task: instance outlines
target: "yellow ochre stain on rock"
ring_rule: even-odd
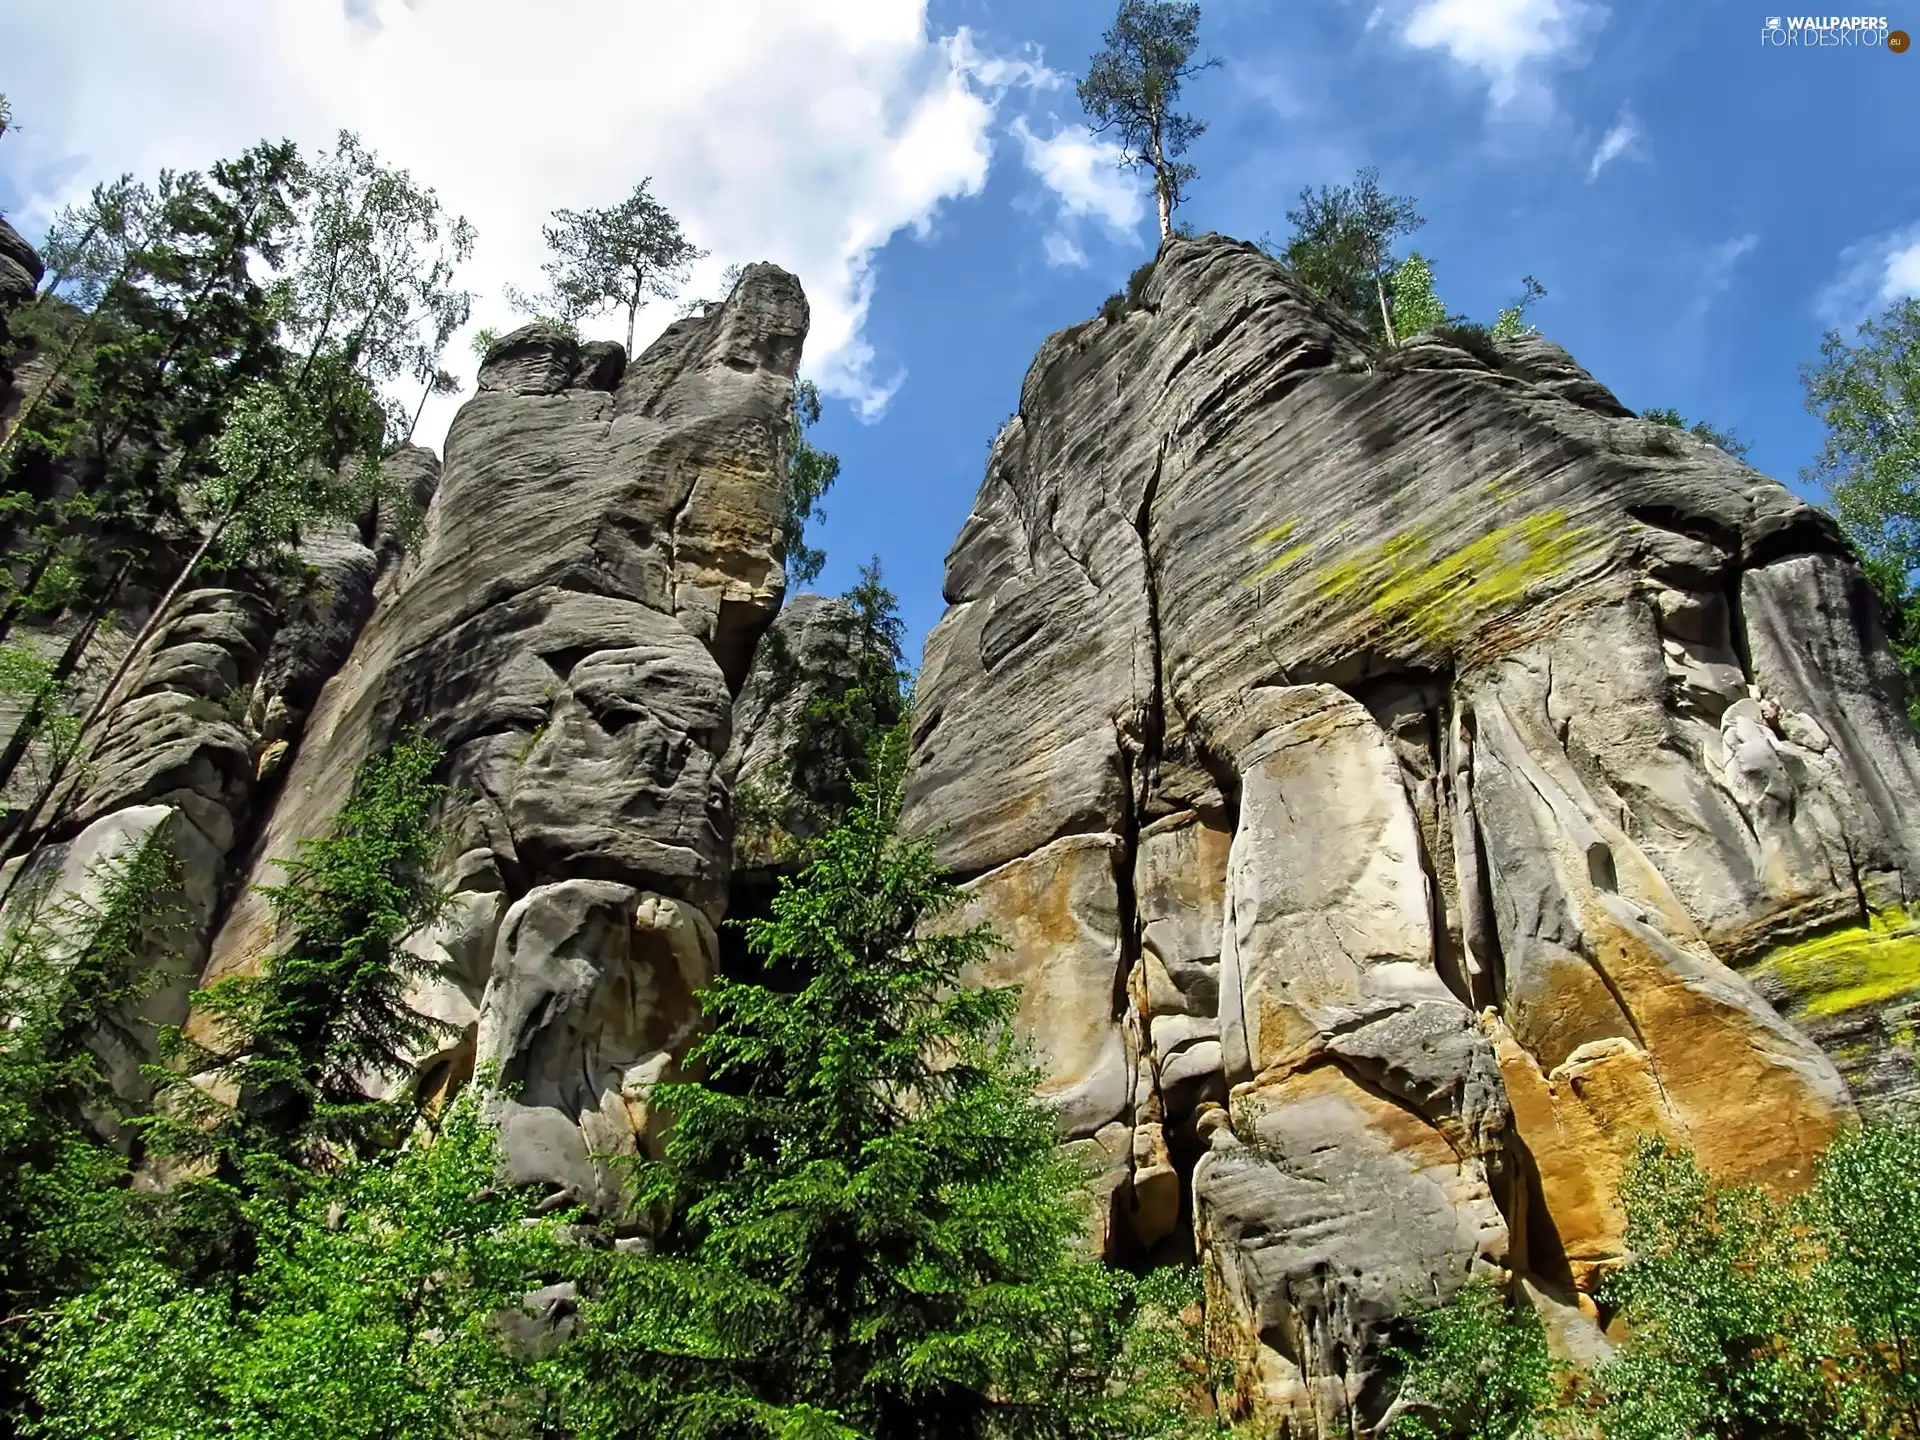
[[[1454,646],[1481,617],[1519,602],[1531,586],[1562,574],[1586,547],[1587,530],[1570,526],[1565,510],[1553,509],[1535,513],[1494,529],[1449,553],[1435,554],[1433,537],[1421,526],[1411,526],[1358,553],[1317,568],[1310,582],[1323,601],[1364,606],[1382,624],[1442,650]],[[1270,559],[1247,577],[1250,584],[1295,563],[1310,547],[1298,543]],[[1291,521],[1260,536],[1261,543],[1280,543],[1292,535]]]
[[[1920,998],[1920,926],[1899,906],[1874,913],[1868,924],[1851,926],[1771,950],[1750,973],[1779,979],[1806,1014],[1828,1017],[1910,995]]]

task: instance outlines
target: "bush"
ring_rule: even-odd
[[[1471,321],[1459,321],[1435,327],[1430,333],[1465,351],[1492,368],[1497,369],[1504,363],[1498,343],[1493,334],[1486,326]]]
[[[1128,303],[1136,308],[1145,306],[1144,294],[1146,286],[1153,276],[1158,260],[1149,260],[1132,272],[1127,283],[1126,296]]]
[[[1124,318],[1128,310],[1126,298],[1123,294],[1117,292],[1112,294],[1103,302],[1099,314],[1110,324],[1116,324]]]
[[[1504,1440],[1533,1433],[1536,1421],[1552,1409],[1565,1367],[1549,1355],[1544,1327],[1531,1306],[1513,1303],[1489,1278],[1470,1280],[1449,1303],[1424,1313],[1415,1322],[1413,1343],[1393,1353],[1404,1367],[1400,1392],[1380,1430],[1390,1440]]]

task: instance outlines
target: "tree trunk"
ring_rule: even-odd
[[[433,381],[429,379],[419,402],[414,409],[410,422],[405,433],[405,442],[410,444],[421,418],[425,406],[434,390]]]
[[[70,767],[72,758],[79,753],[86,738],[102,718],[117,690],[194,572],[221,537],[234,515],[231,509],[214,524],[152,610],[81,721],[72,749],[56,764],[17,826],[8,836],[4,847],[0,847],[0,863],[23,853],[23,845],[32,834],[34,823]],[[12,888],[10,884],[0,892],[0,906]]]
[[[1382,316],[1385,335],[1389,346],[1397,345],[1397,339],[1386,295],[1384,281],[1377,266],[1374,275],[1377,295]]]
[[[1150,155],[1155,177],[1155,189],[1158,213],[1160,239],[1163,244],[1171,235],[1171,213],[1173,206],[1172,184],[1163,144],[1161,117],[1156,113],[1151,121],[1150,140]]]
[[[66,646],[51,673],[52,686],[59,687],[72,675],[106,615],[113,596],[131,568],[131,559],[123,560],[113,579],[97,598],[85,621]],[[46,694],[38,694],[0,757],[0,790],[7,785],[24,757],[39,726],[45,719]]]
[[[94,317],[90,311],[86,318],[76,326],[63,346],[51,369],[34,392],[23,404],[0,443],[0,464],[4,462],[33,413],[65,372],[81,342],[91,330]]]
[[[34,559],[22,583],[16,587],[0,612],[0,642],[4,642],[26,604],[26,600],[44,577],[57,551],[57,542],[49,541]],[[0,777],[0,785],[4,785],[4,777]]]

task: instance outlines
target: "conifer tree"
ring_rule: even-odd
[[[430,815],[444,789],[430,779],[442,756],[437,744],[414,732],[362,763],[349,799],[326,837],[305,841],[283,865],[286,882],[264,889],[276,920],[277,948],[253,975],[225,977],[199,993],[196,1005],[221,1036],[221,1053],[179,1041],[195,1075],[226,1081],[239,1099],[233,1107],[205,1097],[204,1085],[184,1081],[173,1087],[180,1114],[153,1127],[168,1149],[220,1159],[232,1177],[250,1166],[326,1166],[405,1121],[407,1106],[368,1098],[368,1083],[402,1079],[415,1056],[442,1032],[439,1024],[406,1005],[405,990],[431,966],[401,947],[406,936],[435,917],[445,901],[430,875],[443,840]]]
[[[1173,234],[1172,212],[1183,201],[1187,184],[1198,175],[1193,165],[1178,158],[1205,132],[1206,123],[1174,109],[1185,81],[1218,63],[1214,60],[1194,61],[1201,7],[1192,0],[1122,0],[1113,22],[1076,91],[1081,104],[1094,121],[1094,133],[1116,132],[1121,142],[1123,165],[1152,171],[1161,241]]]
[[[704,1080],[661,1085],[653,1093],[672,1120],[664,1161],[637,1168],[636,1202],[662,1224],[652,1255],[613,1255],[583,1308],[581,1334],[554,1362],[565,1426],[581,1440],[650,1436],[1088,1437],[1175,1434],[1186,1421],[1182,1375],[1150,1371],[1125,1319],[1134,1284],[1084,1254],[1081,1176],[1058,1154],[1054,1124],[1010,1046],[1014,991],[967,988],[964,976],[995,944],[983,927],[953,928],[962,895],[940,877],[930,846],[896,838],[898,736],[872,781],[859,784],[845,822],[818,842],[806,867],[748,932],[768,980],[723,979],[702,995],[710,1028],[688,1059]]]
[[[784,499],[787,579],[790,586],[806,584],[817,578],[827,561],[824,551],[805,543],[807,522],[825,518],[818,504],[839,476],[840,463],[837,456],[819,449],[808,440],[807,431],[820,420],[822,412],[818,389],[811,380],[796,379],[788,431]]]

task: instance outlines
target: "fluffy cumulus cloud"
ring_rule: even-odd
[[[1048,88],[1058,79],[1034,58],[985,55],[969,33],[931,34],[924,0],[721,0],[651,6],[623,0],[544,0],[536,12],[517,0],[173,0],[75,0],[33,7],[4,0],[14,107],[24,126],[0,158],[22,228],[33,228],[99,177],[202,165],[266,135],[286,135],[314,148],[349,127],[390,162],[405,166],[478,226],[479,244],[466,283],[477,292],[475,324],[514,324],[501,292],[508,283],[534,288],[543,256],[539,225],[551,209],[613,203],[645,175],[711,257],[693,275],[692,293],[711,291],[726,263],[770,259],[800,274],[813,306],[806,364],[825,390],[876,418],[904,376],[885,373],[861,332],[874,288],[873,255],[902,229],[927,234],[945,203],[981,192],[989,169],[996,110],[1011,87]],[[439,434],[457,402],[435,402],[421,433]],[[663,328],[673,308],[658,304],[642,315],[643,339]]]
[[[1120,168],[1121,147],[1090,132],[1082,123],[1058,123],[1044,136],[1033,131],[1024,116],[1016,116],[1009,128],[1021,145],[1024,162],[1052,196],[1056,212],[1056,227],[1044,237],[1045,251],[1051,265],[1086,265],[1086,253],[1074,234],[1085,224],[1094,224],[1119,241],[1134,238],[1147,212],[1144,183],[1137,172]]]
[[[1605,134],[1596,148],[1589,165],[1588,182],[1593,183],[1608,164],[1635,149],[1643,133],[1629,107],[1623,106],[1617,119]]]
[[[1834,276],[1815,298],[1815,310],[1821,320],[1831,326],[1848,326],[1897,301],[1920,296],[1920,221],[1904,228],[1863,240],[1842,250]]]
[[[1606,8],[1589,0],[1417,0],[1400,31],[1404,41],[1418,48],[1440,51],[1486,78],[1493,103],[1502,106],[1539,95],[1539,72],[1549,64],[1565,59],[1605,20]]]

